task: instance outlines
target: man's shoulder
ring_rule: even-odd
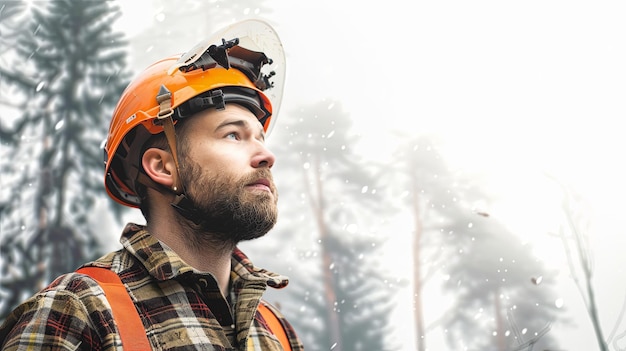
[[[59,312],[65,313],[71,310],[73,315],[77,317],[91,313],[95,309],[107,309],[107,302],[100,284],[93,278],[85,274],[74,271],[59,276],[45,287],[32,295],[15,308],[5,320],[5,324],[19,320],[28,319],[30,315],[54,313]],[[112,253],[97,260],[87,263],[82,266],[95,266],[107,269],[112,269],[116,254]]]
[[[86,306],[94,306],[94,300],[105,301],[102,288],[97,281],[85,274],[74,272],[64,274],[58,277],[47,286],[36,293],[22,303],[22,308],[28,309],[37,308],[44,308],[45,305],[54,308],[59,307],[72,305],[75,309],[81,309]],[[102,307],[107,307],[99,303],[98,305]]]
[[[116,342],[115,332],[110,309],[110,305],[100,284],[89,275],[74,271],[59,276],[47,286],[34,294],[15,308],[5,319],[0,328],[0,345],[4,345],[7,349],[36,346],[40,343],[47,343],[63,342],[67,337],[78,338],[84,333],[88,333],[90,340],[110,344]],[[105,255],[98,259],[82,266],[100,267],[118,273],[133,261],[123,249]]]
[[[98,330],[97,334],[106,335],[108,331],[101,333],[99,329],[106,317],[110,316],[108,304],[101,288],[96,281],[83,274],[72,272],[60,276],[47,286],[24,301],[9,314],[0,328],[0,345],[9,345],[16,348],[27,345],[32,346],[43,340],[56,340],[56,335],[64,335],[72,333],[71,337],[76,337],[90,330]],[[99,320],[93,320],[94,316]]]

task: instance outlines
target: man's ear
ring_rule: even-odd
[[[155,182],[169,188],[173,187],[175,183],[175,178],[177,175],[176,167],[172,156],[168,151],[156,148],[149,148],[144,153],[142,157],[142,166],[147,175]]]

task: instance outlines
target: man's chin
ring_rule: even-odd
[[[253,190],[245,193],[245,194],[242,200],[248,203],[252,203],[256,205],[265,206],[272,206],[276,207],[278,199],[276,194],[268,191],[260,190]]]
[[[232,236],[236,244],[243,241],[248,241],[260,238],[266,235],[275,225],[276,221],[268,221],[260,222],[253,228],[248,228],[248,230],[243,233],[236,233]]]

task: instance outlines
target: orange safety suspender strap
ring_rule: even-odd
[[[113,317],[116,323],[122,342],[124,350],[141,351],[152,350],[146,334],[145,329],[138,313],[125,287],[116,273],[106,268],[96,267],[84,267],[77,270],[76,272],[88,275],[97,281],[103,290],[108,301],[111,306]]]
[[[146,334],[145,329],[137,311],[125,287],[116,273],[106,268],[100,267],[82,267],[75,272],[88,275],[98,282],[105,294],[111,306],[114,319],[118,327],[124,350],[139,351],[152,350]],[[270,330],[278,339],[284,351],[291,351],[292,349],[284,327],[272,309],[263,302],[261,302],[258,308],[259,312],[265,320]]]
[[[284,351],[291,351],[292,349],[284,327],[272,309],[265,304],[264,302],[260,302],[258,309],[261,314],[264,318],[267,323],[270,330],[278,339],[283,348]]]

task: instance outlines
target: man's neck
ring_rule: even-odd
[[[191,228],[180,224],[180,221],[174,219],[170,220],[152,220],[147,224],[147,228],[150,234],[167,245],[186,263],[198,271],[206,273],[211,273],[215,278],[223,295],[228,297],[229,291],[229,287],[231,267],[232,247],[224,247],[224,245],[212,245],[208,243],[200,244],[203,241],[190,239],[198,236]]]

